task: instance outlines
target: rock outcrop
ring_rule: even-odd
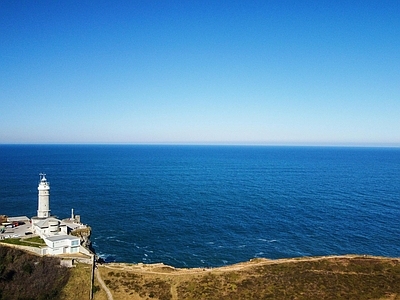
[[[71,235],[75,236],[80,238],[80,242],[82,246],[94,252],[92,248],[92,244],[90,239],[91,233],[91,228],[92,227],[88,226],[84,228],[78,228],[71,231]]]

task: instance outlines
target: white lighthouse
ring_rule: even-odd
[[[40,173],[40,180],[38,188],[38,204],[37,217],[40,218],[46,218],[50,217],[49,196],[50,186],[45,177],[46,174]]]

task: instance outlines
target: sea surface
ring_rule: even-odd
[[[37,211],[39,173],[46,173],[50,186],[50,207],[52,214],[62,218],[70,217],[72,207],[75,213],[81,215],[82,222],[91,225],[93,246],[98,254],[108,261],[153,263],[160,262],[178,267],[210,267],[236,263],[258,257],[275,259],[292,257],[349,254],[364,254],[400,257],[400,148],[289,147],[255,146],[172,146],[150,145],[0,145],[0,214],[35,216]]]

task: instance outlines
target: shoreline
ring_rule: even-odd
[[[160,263],[152,264],[110,263],[98,266],[97,270],[115,299],[129,299],[142,300],[151,298],[176,300],[185,299],[206,299],[210,300],[233,299],[368,299],[400,299],[400,288],[398,284],[400,277],[400,258],[368,255],[347,254],[310,257],[301,257],[278,259],[257,258],[235,264],[212,268],[176,268]]]
[[[71,277],[66,284],[59,290],[63,300],[74,300],[86,298],[89,291],[94,300],[113,299],[117,300],[128,299],[140,300],[153,299],[157,300],[204,299],[212,300],[231,299],[358,299],[362,296],[366,299],[383,299],[387,300],[400,299],[400,257],[377,256],[361,254],[347,254],[345,255],[308,256],[279,259],[255,258],[246,261],[220,267],[194,268],[179,268],[160,263],[154,263],[150,264],[117,262],[91,264],[95,261],[73,259],[70,266],[61,263],[62,266],[70,268]],[[52,258],[57,260],[70,259],[61,255],[45,255],[45,260]],[[16,245],[8,245],[0,243],[0,248],[18,248],[23,252],[29,252]],[[34,262],[40,258],[33,258],[29,259]]]
[[[163,263],[154,263],[150,264],[140,263],[113,262],[109,263],[98,264],[98,266],[111,269],[131,271],[140,273],[159,274],[164,274],[179,275],[191,273],[191,274],[209,272],[213,271],[214,272],[239,271],[256,266],[261,266],[281,264],[289,263],[308,262],[326,260],[355,259],[391,261],[396,261],[400,262],[400,257],[392,257],[368,255],[356,254],[346,254],[344,255],[311,256],[277,259],[259,258],[254,258],[246,261],[224,266],[214,267],[193,267],[183,268],[171,266]]]

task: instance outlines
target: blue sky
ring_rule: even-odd
[[[162,143],[320,145],[383,145],[400,146],[400,3],[395,1],[146,1],[0,1],[0,143]]]

